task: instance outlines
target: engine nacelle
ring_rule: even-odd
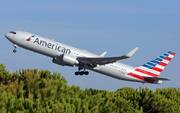
[[[66,54],[62,54],[64,55],[60,55],[59,57],[53,58],[52,62],[63,66],[67,65],[68,66],[73,66],[79,64],[78,60],[74,57]]]

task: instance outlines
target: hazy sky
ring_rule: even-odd
[[[174,88],[180,87],[180,77],[179,73],[180,67],[179,68],[180,60],[180,6],[180,0],[174,0],[173,1],[167,0],[151,1],[135,0],[124,1],[116,0],[112,1],[108,0],[88,1],[82,0],[74,1],[56,0],[52,1],[48,0],[33,0],[29,1],[21,0],[1,0],[0,7],[0,53],[0,62],[6,65],[7,69],[11,72],[21,69],[32,69],[36,68],[40,70],[45,69],[52,71],[60,72],[67,80],[69,85],[79,85],[82,89],[87,88],[102,89],[111,91],[115,91],[119,88],[126,87],[138,88],[139,87],[147,87],[153,90],[157,88],[176,87]],[[139,66],[149,61],[170,50],[177,53],[177,54],[161,74],[160,77],[166,77],[171,79],[173,81],[168,81],[161,85],[136,83],[137,82],[130,82],[118,80],[113,78],[90,71],[89,76],[75,76],[73,72],[77,71],[77,67],[63,67],[52,63],[52,58],[47,57],[18,47],[16,55],[12,52],[13,48],[13,44],[8,41],[4,36],[4,34],[12,30],[19,30],[26,31],[70,45],[96,54],[100,54],[105,51],[108,52],[106,56],[117,56],[125,54],[135,47],[139,47],[139,50],[129,59],[119,61],[128,65]]]

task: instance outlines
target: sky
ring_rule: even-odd
[[[152,1],[134,0],[123,1],[117,0],[100,0],[96,1],[84,0],[73,1],[71,0],[67,1],[63,0],[38,0],[40,1],[34,0],[29,1],[21,0],[1,0],[0,9],[0,63],[4,64],[9,72],[15,72],[20,69],[31,69],[48,70],[52,72],[58,72],[67,79],[69,86],[74,85],[79,86],[83,89],[90,88],[102,90],[115,91],[120,88],[127,87],[137,88],[142,87],[146,87],[151,89],[172,87],[176,88],[180,86],[179,66],[180,62],[180,16],[180,0],[174,0],[173,1],[167,0]],[[18,30],[30,32],[68,45],[94,53],[99,55],[105,51],[107,51],[107,57],[118,56],[124,55],[135,47],[139,47],[139,49],[131,58],[119,61],[120,62],[136,67],[141,65],[163,54],[168,51],[172,51],[177,53],[173,59],[161,74],[160,77],[170,78],[173,81],[165,81],[162,85],[150,84],[145,84],[133,82],[129,82],[116,79],[90,71],[89,76],[75,76],[73,73],[79,69],[76,67],[65,67],[52,63],[52,58],[17,47],[17,53],[13,53],[13,44],[5,38],[4,34],[14,30]]]

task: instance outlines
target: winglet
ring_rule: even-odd
[[[125,56],[129,58],[130,57],[138,50],[138,47],[135,48],[131,51],[125,55]]]
[[[104,52],[99,56],[104,57],[105,56],[107,52]]]

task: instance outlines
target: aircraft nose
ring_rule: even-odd
[[[8,40],[9,39],[13,38],[14,35],[11,33],[6,33],[5,36]]]
[[[6,33],[5,36],[7,39],[9,37],[9,33]]]

